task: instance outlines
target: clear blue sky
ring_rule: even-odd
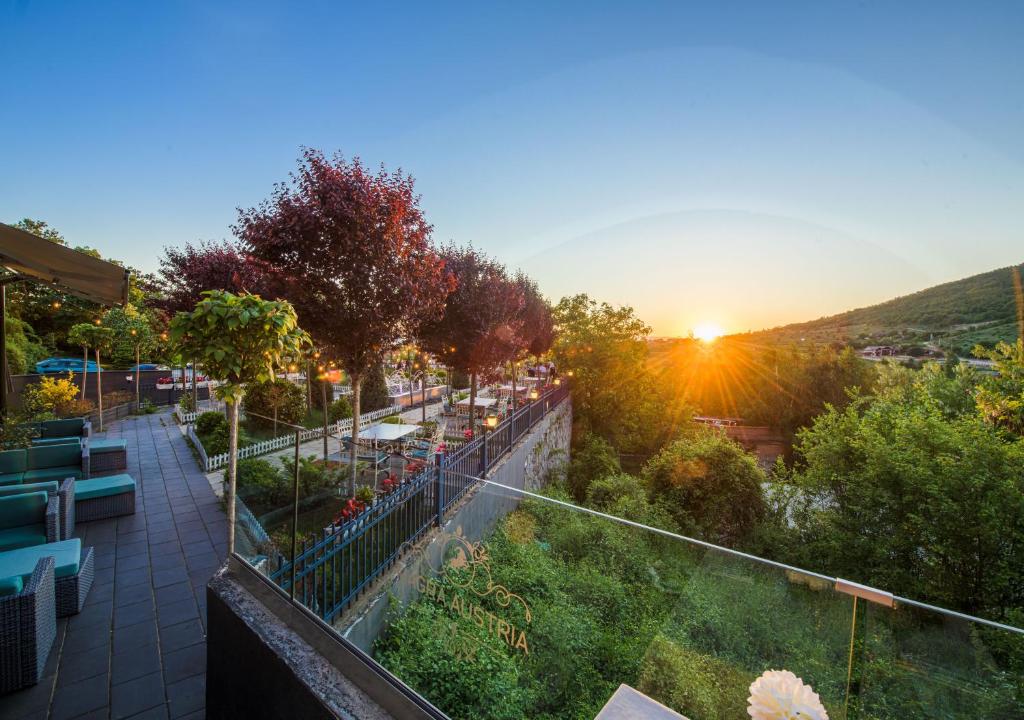
[[[0,2],[0,219],[11,222],[26,216],[49,221],[71,241],[152,270],[163,246],[229,236],[236,207],[256,204],[292,169],[302,144],[402,167],[415,176],[437,239],[473,243],[534,274],[549,297],[585,290],[597,298],[634,305],[659,334],[677,334],[705,320],[742,330],[819,316],[1024,259],[1024,3],[861,2],[569,3],[379,3]]]

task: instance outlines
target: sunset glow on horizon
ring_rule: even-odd
[[[705,342],[711,342],[715,340],[719,337],[725,334],[725,330],[718,324],[709,322],[705,322],[696,325],[693,329],[693,336],[696,338]]]

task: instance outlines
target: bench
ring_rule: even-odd
[[[89,449],[77,441],[65,443],[10,450],[0,452],[0,486],[15,484],[40,482],[54,480],[60,481],[69,477],[77,478],[88,477],[89,471]]]
[[[75,481],[75,517],[78,522],[85,522],[135,513],[136,485],[135,481],[129,474],[114,475]]]
[[[92,547],[82,548],[80,539],[72,539],[0,552],[0,579],[4,579],[5,584],[18,583],[18,577],[23,584],[29,582],[39,560],[46,557],[54,558],[56,617],[63,617],[80,612],[92,583],[94,575],[94,551]]]
[[[59,511],[59,497],[49,495],[45,490],[0,497],[0,552],[58,541],[60,532]]]
[[[125,440],[119,439],[92,439],[88,441],[90,464],[90,473],[96,473],[123,470],[127,468],[127,444]]]

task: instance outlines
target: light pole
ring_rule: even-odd
[[[140,392],[140,344],[138,340],[138,333],[136,328],[131,328],[130,334],[134,340],[134,346],[136,363],[134,372],[135,378],[136,412],[141,411]]]

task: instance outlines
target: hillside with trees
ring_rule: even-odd
[[[756,341],[800,341],[835,342],[857,346],[877,344],[909,344],[931,340],[941,348],[965,357],[977,343],[991,348],[1001,341],[1013,342],[1019,335],[1021,303],[1020,279],[1024,266],[1011,266],[939,285],[868,307],[851,310],[835,315],[748,334],[743,337]]]

